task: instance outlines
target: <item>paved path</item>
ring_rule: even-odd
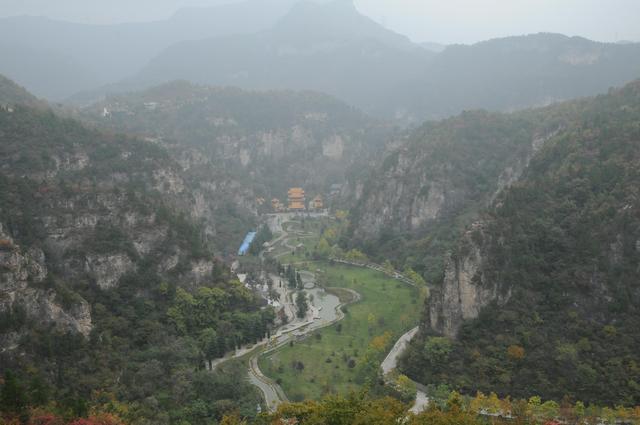
[[[355,262],[343,259],[335,258],[330,258],[331,261],[344,264],[360,267],[368,268],[382,273],[390,277],[400,281],[414,287],[418,287],[417,286],[416,282],[406,277],[399,272],[394,270],[392,271],[387,269],[381,265],[374,263],[369,262],[365,263]]]
[[[384,360],[381,365],[382,370],[384,375],[388,374],[395,369],[396,369],[399,356],[404,352],[412,338],[418,333],[419,327],[415,327],[400,337]]]
[[[361,296],[358,292],[344,288],[352,294],[352,298],[349,302],[344,304],[340,302],[334,306],[335,315],[329,319],[316,319],[305,325],[297,326],[295,330],[289,330],[284,332],[281,336],[277,338],[275,344],[265,350],[259,350],[250,358],[249,378],[251,382],[261,390],[264,395],[267,406],[270,411],[274,411],[281,402],[288,401],[286,395],[279,385],[263,374],[260,369],[258,363],[259,357],[274,351],[285,345],[292,339],[303,337],[316,330],[333,325],[345,317],[341,308],[343,305],[355,303],[361,300]]]
[[[322,314],[314,304],[319,300],[314,300],[306,318],[301,321],[295,317],[295,307],[291,295],[293,291],[289,291],[287,284],[281,277],[273,275],[274,287],[280,294],[281,301],[284,305],[287,316],[294,320],[290,323],[279,328],[278,332],[269,340],[260,344],[262,348],[256,351],[249,360],[249,381],[260,389],[264,396],[267,407],[270,411],[274,411],[280,403],[287,400],[286,395],[279,385],[261,372],[258,362],[260,356],[276,350],[285,345],[293,339],[303,337],[311,332],[324,327],[330,326],[344,317],[339,300],[332,311],[323,311]],[[278,243],[290,249],[296,249],[288,243],[291,236],[300,237],[309,237],[309,235],[297,230],[287,230],[285,225],[286,221],[278,217],[273,225],[275,229],[284,233],[270,244],[274,248]],[[301,269],[300,274],[305,283],[312,283],[315,287],[315,273]],[[360,295],[353,290],[353,302],[360,300]]]
[[[315,314],[301,323],[292,323],[282,326],[271,340],[265,340],[247,351],[242,353],[238,357],[255,349],[249,360],[249,376],[250,382],[260,389],[264,396],[267,407],[270,411],[274,411],[280,403],[287,400],[286,395],[279,385],[261,372],[258,363],[259,357],[280,348],[294,338],[303,337],[318,329],[330,326],[344,318],[344,314],[341,308],[343,304],[339,302],[335,307],[335,315],[321,319]],[[296,249],[289,243],[292,236],[299,238],[309,237],[309,234],[301,230],[287,230],[285,224],[289,217],[276,217],[269,224],[271,229],[284,232],[270,245],[274,248],[279,244],[289,249]],[[418,326],[403,335],[396,343],[381,365],[385,375],[396,368],[399,355],[405,350],[408,343],[418,331]],[[290,296],[284,282],[280,288],[281,277],[273,276],[274,288],[280,291],[281,299],[285,307],[285,314],[293,316],[294,310],[291,300],[286,299]],[[382,272],[415,287],[416,284],[397,272],[391,273],[376,264],[358,264],[350,263],[355,266],[366,267]],[[416,403],[412,409],[422,410],[428,402],[426,394],[420,391],[417,396]],[[306,283],[316,280],[314,273],[302,269],[300,273]],[[347,304],[351,304],[361,300],[361,295],[357,292],[347,288],[339,288],[352,293],[352,298]],[[274,257],[286,255],[286,251]],[[351,264],[346,261],[337,261],[344,263]],[[223,359],[215,364],[227,360]],[[310,313],[315,309],[311,308]]]
[[[427,395],[424,391],[420,390],[418,390],[416,396],[416,400],[414,404],[409,411],[415,414],[419,414],[427,408],[429,403],[429,399]]]
[[[286,396],[275,382],[271,381],[270,379],[263,375],[258,366],[258,359],[259,355],[255,355],[250,360],[249,379],[251,383],[260,389],[264,396],[265,402],[269,411],[274,411],[281,402],[287,400]]]
[[[390,373],[397,368],[397,363],[400,356],[406,349],[409,343],[418,332],[419,330],[419,326],[412,329],[400,337],[384,360],[381,365],[382,370],[385,377]],[[427,408],[429,403],[429,399],[425,390],[424,391],[424,386],[420,385],[416,394],[416,399],[413,406],[411,407],[410,412],[417,414],[421,412]]]

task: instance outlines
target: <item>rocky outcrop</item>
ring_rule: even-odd
[[[463,237],[461,241],[456,254],[450,254],[446,262],[444,279],[441,287],[432,291],[428,306],[427,317],[428,325],[432,330],[450,337],[455,337],[460,327],[465,320],[477,318],[481,309],[493,301],[504,302],[508,301],[509,295],[500,295],[497,286],[483,278],[482,268],[483,262],[483,243],[484,235],[483,224],[479,222],[473,224]]]
[[[434,175],[430,173],[435,170],[424,170],[422,166],[424,158],[420,156],[416,156],[414,151],[407,149],[401,149],[386,160],[394,163],[381,175],[365,184],[361,201],[358,207],[360,214],[356,231],[356,237],[364,239],[375,238],[383,230],[391,230],[395,233],[409,233],[418,229],[425,224],[440,217],[448,211],[455,210],[461,201],[466,195],[464,189],[455,187],[445,175]]]
[[[45,255],[41,249],[34,247],[24,251],[14,241],[10,236],[3,231],[3,227],[0,222],[0,312],[6,313],[17,308],[22,308],[30,320],[44,325],[53,324],[64,330],[78,332],[87,337],[92,329],[92,324],[89,304],[79,296],[72,302],[64,306],[58,301],[58,295],[54,289],[43,286],[43,281],[47,278],[48,272],[45,262]]]
[[[417,130],[379,163],[376,171],[367,178],[362,195],[354,212],[354,235],[361,240],[373,240],[384,231],[411,236],[430,226],[434,221],[444,218],[452,218],[465,213],[477,211],[489,205],[497,195],[520,178],[535,153],[557,134],[558,123],[539,125],[532,125],[526,112],[513,116],[471,111],[455,118]],[[495,121],[502,132],[498,137],[491,127],[479,123]],[[516,137],[510,137],[509,132],[518,127],[522,132]],[[359,182],[351,182],[350,187],[355,188]]]
[[[101,289],[105,290],[114,288],[125,274],[135,270],[135,264],[126,254],[118,253],[113,254],[100,255],[96,254],[87,254],[85,257],[85,270],[87,273]]]
[[[159,138],[143,140],[100,133],[71,120],[64,121],[49,112],[21,109],[0,122],[0,185],[2,189],[0,207],[0,253],[0,312],[13,315],[12,311],[26,312],[27,321],[8,320],[14,328],[0,336],[0,350],[14,346],[18,339],[6,335],[26,331],[33,324],[51,326],[88,336],[92,329],[91,306],[76,291],[78,287],[96,301],[102,292],[116,290],[128,276],[131,282],[153,282],[163,279],[185,287],[203,284],[211,277],[213,253],[222,255],[238,247],[227,229],[219,229],[219,217],[237,213],[236,226],[250,226],[256,196],[237,181],[215,167],[213,158],[194,149],[174,149]]]
[[[332,184],[343,183],[354,169],[363,170],[382,149],[392,131],[391,126],[325,95],[307,92],[259,92],[198,86],[177,81],[139,93],[133,93],[109,98],[84,110],[82,116],[98,125],[113,130],[149,137],[172,144],[181,165],[202,178],[203,163],[208,161],[218,175],[224,173],[252,188],[265,198],[282,198],[291,186],[302,186],[312,195],[326,193]],[[123,109],[126,113],[106,117],[102,114],[105,108],[109,110]],[[144,108],[144,102],[154,102],[163,107],[151,109]],[[180,151],[190,150],[189,158]],[[165,185],[168,191],[178,186]],[[199,156],[199,166],[192,162]]]
[[[335,135],[324,141],[322,145],[323,155],[324,156],[330,159],[337,160],[341,160],[343,156],[345,148],[345,144],[343,139],[340,135]]]

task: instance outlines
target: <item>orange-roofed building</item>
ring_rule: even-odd
[[[289,209],[294,211],[298,211],[305,210],[305,191],[301,188],[291,188],[288,192]]]

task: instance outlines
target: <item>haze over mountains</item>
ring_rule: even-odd
[[[293,89],[325,92],[377,116],[396,118],[412,123],[449,116],[468,109],[514,110],[597,93],[633,79],[640,70],[640,44],[610,44],[552,34],[540,34],[492,40],[468,46],[419,45],[362,15],[349,0],[341,0],[318,3],[290,0],[249,1],[201,9],[184,9],[165,22],[96,26],[51,21],[45,18],[18,17],[0,20],[0,48],[6,60],[0,61],[0,70],[39,95],[56,101],[72,97],[80,104],[91,103],[105,94],[137,90],[178,79],[209,85],[227,85],[253,89]]]
[[[249,34],[270,28],[298,0],[248,0],[238,3],[217,5],[209,8],[191,8],[180,10],[168,20],[154,22],[110,25],[91,25],[57,21],[42,17],[23,16],[0,19],[0,71],[33,91],[37,95],[53,100],[62,100],[82,90],[94,89],[103,85],[116,82],[136,72],[163,49],[179,41],[234,34]]]
[[[468,45],[417,44],[360,13],[351,1],[247,0],[200,9],[185,9],[159,22],[99,26],[23,17],[0,20],[0,424],[103,425],[380,424],[552,425],[640,424],[640,43],[603,43],[554,33],[518,34]]]

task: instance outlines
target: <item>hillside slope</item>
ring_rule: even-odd
[[[190,418],[191,402],[207,408],[211,416],[220,418],[225,410],[215,403],[230,397],[232,406],[254,412],[259,399],[248,383],[229,382],[238,372],[233,365],[215,374],[200,371],[205,361],[219,356],[241,344],[262,338],[274,317],[263,301],[230,277],[226,266],[214,256],[235,251],[245,232],[254,225],[253,213],[239,203],[245,197],[253,204],[253,196],[223,173],[213,174],[203,158],[175,160],[171,151],[151,142],[88,129],[76,121],[58,117],[47,109],[13,104],[11,108],[0,107],[0,374],[11,372],[29,397],[16,402],[15,408],[47,406],[70,417],[86,416],[88,403],[99,405],[109,399],[127,403],[131,422],[140,418],[156,423],[169,423],[170,412]],[[2,94],[21,92],[8,81],[0,94],[0,103],[12,100]],[[219,388],[217,393],[201,389],[204,384]],[[96,393],[107,397],[96,401]]]
[[[19,86],[7,77],[0,75],[0,105],[6,106],[17,105],[40,106],[44,106],[44,103],[40,101],[23,87]]]
[[[569,37],[559,34],[540,33],[487,40],[471,45],[452,45],[434,57],[416,79],[401,84],[388,93],[386,107],[393,106],[398,112],[404,110],[418,122],[427,119],[438,119],[457,114],[465,110],[480,108],[496,111],[512,111],[529,107],[538,107],[583,96],[590,96],[605,92],[612,87],[618,87],[640,77],[640,43],[621,44],[596,42],[580,37]]]
[[[443,271],[442,255],[452,247],[459,231],[472,221],[478,212],[487,206],[500,191],[519,178],[532,156],[572,118],[569,110],[554,106],[546,109],[504,114],[481,111],[471,111],[443,121],[425,124],[400,141],[397,148],[378,162],[368,175],[361,175],[351,179],[347,189],[357,201],[351,210],[351,242],[363,246],[368,254],[379,260],[392,259],[399,268],[410,267],[424,274],[430,282],[440,279]]]
[[[640,301],[640,193],[640,83],[635,83],[597,98],[561,105],[572,118],[534,155],[521,178],[501,193],[479,220],[466,229],[446,264],[441,288],[432,295],[425,316],[425,335],[415,342],[403,365],[406,371],[423,382],[450,384],[467,392],[492,391],[517,397],[539,396],[560,399],[564,396],[588,402],[638,404],[640,327],[638,306]],[[452,342],[428,336],[434,332],[456,339]]]
[[[362,168],[372,156],[381,150],[392,128],[385,123],[371,118],[357,110],[329,96],[312,92],[268,91],[264,92],[200,86],[179,81],[155,87],[142,92],[113,96],[82,111],[81,117],[101,127],[136,134],[161,140],[176,150],[195,149],[217,167],[253,189],[260,195],[269,199],[275,196],[282,198],[289,187],[302,186],[310,193],[327,193],[332,183],[343,183],[348,170]]]

